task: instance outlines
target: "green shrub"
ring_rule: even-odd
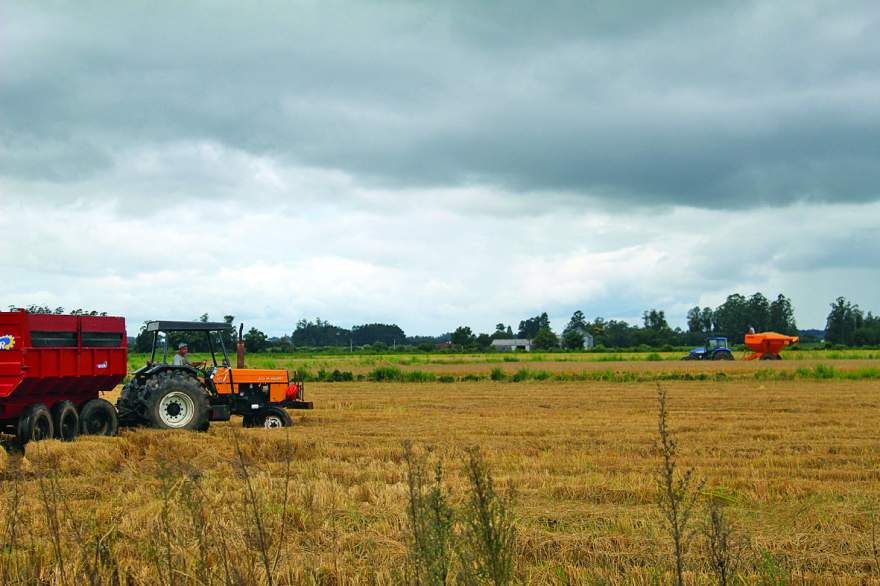
[[[406,382],[419,383],[434,382],[437,378],[434,373],[417,370],[414,370],[403,373],[403,380]]]
[[[402,376],[402,372],[399,367],[391,366],[380,366],[372,370],[368,375],[369,380],[378,382],[395,381],[401,380]]]
[[[654,352],[652,352],[646,356],[645,360],[654,362],[655,361],[661,361],[664,359],[658,353]]]
[[[492,369],[490,376],[491,381],[501,381],[506,380],[506,376],[503,370],[499,366]]]

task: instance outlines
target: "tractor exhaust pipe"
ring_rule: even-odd
[[[236,346],[237,360],[237,368],[241,369],[245,369],[245,346],[243,336],[243,329],[244,325],[243,322],[240,326],[239,333]]]

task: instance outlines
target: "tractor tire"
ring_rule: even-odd
[[[715,353],[712,358],[714,360],[735,360],[731,352],[724,350],[722,350]]]
[[[294,424],[287,411],[279,407],[269,407],[264,409],[255,417],[253,427],[260,427],[269,429],[285,427],[290,427]]]
[[[86,435],[117,436],[119,423],[116,410],[112,404],[103,399],[94,399],[85,403],[80,410],[79,414],[80,426],[80,433]]]
[[[169,372],[160,375],[148,383],[149,393],[146,412],[148,421],[153,427],[161,429],[180,429],[200,431],[207,431],[209,425],[210,406],[207,394],[197,379],[185,373]]]
[[[57,403],[52,407],[51,411],[54,428],[55,437],[63,441],[73,441],[79,434],[80,427],[79,418],[79,414],[74,403],[66,400]]]
[[[683,361],[691,361],[695,359],[691,356],[685,356],[680,359]]]
[[[23,448],[29,442],[52,438],[54,435],[54,427],[51,414],[49,410],[43,403],[28,406],[22,413],[19,418],[16,430],[16,437],[15,444],[19,447]]]
[[[144,399],[145,389],[144,385],[138,383],[133,379],[124,386],[116,405],[120,425],[125,426],[129,426],[138,425],[146,422],[145,415],[145,406]]]

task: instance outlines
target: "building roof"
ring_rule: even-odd
[[[531,340],[527,339],[497,339],[492,341],[491,346],[520,346],[531,345]]]

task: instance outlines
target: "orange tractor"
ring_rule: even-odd
[[[210,421],[228,421],[232,415],[242,415],[245,427],[285,427],[293,424],[286,409],[313,409],[312,403],[304,400],[303,381],[291,381],[286,369],[247,369],[244,363],[244,345],[240,328],[237,346],[237,365],[232,368],[224,341],[234,328],[227,323],[154,321],[147,324],[146,331],[153,334],[151,358],[145,366],[134,372],[130,382],[126,384],[116,405],[120,423],[124,425],[148,424],[158,428],[207,430]],[[203,362],[168,361],[169,336],[188,336],[204,334],[211,360]],[[162,361],[157,360],[157,353],[162,350]],[[218,364],[217,348],[223,356]]]
[[[764,332],[760,333],[750,333],[745,335],[744,344],[754,352],[745,358],[747,360],[782,360],[781,350],[787,346],[797,343],[800,339],[796,336],[790,336],[773,332]]]

